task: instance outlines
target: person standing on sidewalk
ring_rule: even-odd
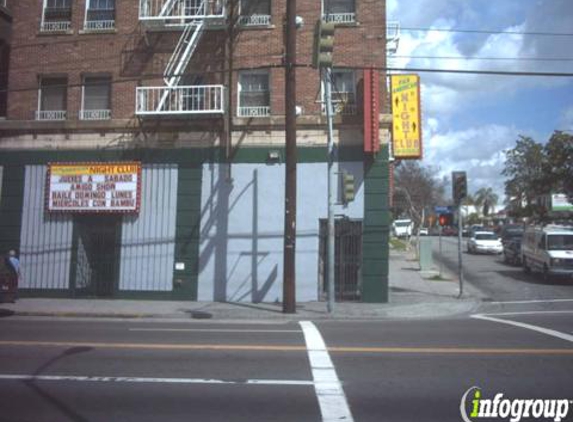
[[[13,300],[18,299],[18,285],[21,277],[20,262],[18,258],[15,250],[10,250],[6,259],[6,263],[12,274],[13,281],[10,289],[13,293]]]

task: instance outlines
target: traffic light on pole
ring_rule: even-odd
[[[343,189],[342,194],[344,204],[345,203],[349,203],[355,199],[355,180],[354,175],[347,172],[342,172]]]
[[[440,214],[438,218],[439,225],[443,227],[448,226],[452,226],[453,224],[453,214],[449,213],[445,213],[447,214]]]
[[[462,201],[467,195],[467,181],[466,172],[460,171],[452,172],[452,190],[454,202],[456,205],[460,205]]]
[[[313,67],[315,68],[332,67],[333,61],[334,34],[335,28],[334,23],[320,20],[317,23],[315,31],[315,45],[313,57]]]

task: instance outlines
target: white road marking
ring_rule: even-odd
[[[568,334],[554,330],[520,322],[496,318],[489,316],[480,314],[476,314],[471,316],[472,318],[477,319],[509,325],[510,325],[526,329],[544,334],[571,342],[573,342],[573,335]]]
[[[303,331],[314,381],[314,385],[320,408],[323,422],[334,422],[336,421],[353,422],[353,418],[343,389],[321,334],[313,323],[309,321],[300,321],[299,323]]]
[[[573,299],[547,299],[545,300],[535,300],[513,301],[505,301],[493,302],[489,302],[489,304],[497,305],[512,304],[525,304],[546,303],[554,303],[569,302],[573,302]]]
[[[241,385],[266,385],[289,386],[312,386],[314,381],[296,380],[286,380],[258,379],[236,380],[207,379],[193,378],[168,378],[146,377],[137,377],[75,376],[49,375],[32,375],[10,374],[0,374],[0,380],[33,381],[56,381],[79,382],[93,382],[124,383],[153,383],[176,384],[215,384],[224,385],[228,384]]]
[[[144,332],[201,332],[224,333],[301,333],[300,330],[260,329],[191,329],[169,328],[129,328],[129,331],[133,331],[135,332],[139,331]]]
[[[530,315],[541,315],[548,314],[546,315],[557,314],[572,314],[573,310],[562,310],[560,311],[531,311],[513,312],[491,313],[482,314],[482,315],[489,316],[509,316]]]

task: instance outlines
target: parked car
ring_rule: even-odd
[[[455,227],[451,226],[447,226],[442,228],[442,235],[445,236],[457,236],[458,232],[458,231]]]
[[[428,228],[422,227],[424,228],[420,228],[419,233],[420,236],[427,236],[429,235],[429,231]]]
[[[522,245],[522,262],[524,271],[529,272],[534,271],[543,273],[544,280],[554,276],[573,278],[573,226],[561,225],[548,225],[546,226],[531,226],[526,228],[523,236]]]
[[[504,262],[512,264],[517,265],[521,264],[521,250],[522,236],[514,236],[504,242],[502,240],[503,248]]]
[[[398,219],[393,222],[392,226],[393,232],[395,237],[409,237],[412,235],[413,225],[413,221],[410,219]]]
[[[495,233],[488,231],[476,231],[469,239],[467,243],[467,247],[468,253],[490,253],[501,254],[503,251],[503,246],[499,237]]]
[[[501,232],[501,239],[503,244],[510,241],[514,238],[522,238],[524,231],[524,226],[519,224],[507,224],[502,227]]]
[[[481,225],[473,224],[475,225],[471,225],[469,229],[469,237],[473,237],[474,233],[478,231],[486,231],[485,227]]]

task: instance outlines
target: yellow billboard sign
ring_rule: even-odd
[[[418,159],[422,158],[422,143],[421,124],[420,101],[420,79],[418,75],[408,74],[403,75],[391,75],[392,112],[393,118],[392,132],[393,146],[393,157],[400,159]]]

